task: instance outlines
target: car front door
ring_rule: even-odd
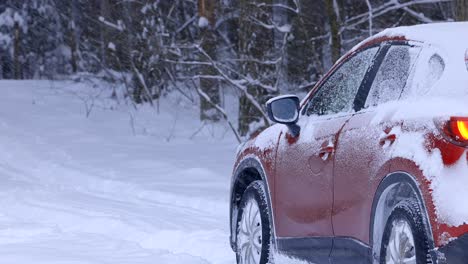
[[[383,47],[379,57],[383,57],[380,64],[369,75],[369,82],[362,85],[355,102],[358,111],[346,124],[341,131],[336,151],[334,177],[334,202],[332,215],[335,238],[333,245],[332,263],[368,263],[370,251],[370,235],[371,215],[373,200],[376,190],[383,177],[389,173],[388,161],[392,150],[392,143],[396,139],[395,130],[401,126],[401,122],[392,118],[391,111],[377,111],[377,107],[385,103],[398,100],[402,96],[405,87],[410,86],[413,69],[421,48],[404,43],[394,43],[391,45],[387,44]]]
[[[300,258],[313,255],[308,260],[317,263],[328,263],[333,241],[333,231],[331,218],[333,199],[333,169],[335,148],[339,132],[352,115],[354,99],[360,86],[368,71],[379,48],[374,46],[353,54],[330,74],[318,87],[315,92],[301,112],[301,116],[298,123],[301,128],[299,136],[294,137],[285,129],[280,137],[276,161],[275,190],[276,197],[275,206],[275,224],[279,250],[288,252]]]

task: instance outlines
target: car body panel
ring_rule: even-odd
[[[278,237],[330,236],[334,236],[331,219],[331,213],[333,201],[333,172],[334,156],[331,152],[326,158],[320,156],[320,149],[335,145],[339,132],[350,116],[346,115],[329,119],[303,116],[302,131],[298,138],[291,138],[286,134],[280,138],[278,146],[278,154],[275,179],[277,186],[275,195],[277,199],[275,205],[277,212],[275,216],[276,229]]]
[[[236,186],[243,181],[244,173],[247,170],[253,170],[259,173],[261,178],[265,183],[267,189],[269,206],[272,213],[271,218],[271,222],[274,223],[274,217],[276,209],[272,206],[275,200],[275,183],[274,179],[275,171],[275,163],[278,140],[283,133],[285,127],[281,125],[273,125],[260,134],[246,142],[239,147],[233,171],[233,177],[231,178],[230,191],[230,205],[229,209],[230,217],[230,240],[231,248],[235,250],[236,246],[235,238],[237,219],[237,211],[238,209],[236,205],[241,199],[241,194],[235,192]],[[272,233],[273,231],[273,237],[276,237],[275,230],[275,225],[273,224]]]
[[[335,236],[353,237],[365,243],[369,243],[369,228],[373,198],[378,186],[383,178],[390,173],[390,168],[387,162],[390,158],[391,146],[381,145],[380,141],[386,134],[385,132],[391,127],[389,123],[373,124],[372,121],[376,113],[372,111],[366,111],[352,117],[342,130],[337,147],[335,164],[334,183],[333,225]],[[353,225],[349,224],[352,221]]]

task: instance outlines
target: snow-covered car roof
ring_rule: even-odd
[[[461,38],[468,39],[468,22],[447,22],[443,23],[423,24],[411,26],[404,26],[392,28],[387,29],[383,31],[376,35],[376,37],[383,36],[403,36],[411,40],[422,41],[429,42],[437,44],[445,44],[447,40],[461,40]]]
[[[468,47],[468,22],[449,22],[447,23],[442,23],[426,24],[411,26],[406,26],[387,29],[373,37],[376,38],[386,37],[391,38],[402,37],[408,40],[417,41],[435,45],[445,50],[450,51],[458,50],[459,51],[465,52]]]
[[[338,60],[334,67],[338,65],[356,51],[373,44],[388,40],[403,40],[420,43],[426,47],[424,52],[420,55],[419,63],[416,67],[418,72],[413,80],[413,85],[428,86],[418,89],[417,95],[425,98],[432,97],[468,98],[468,22],[447,22],[445,23],[437,23],[397,27],[387,29],[371,37],[364,40],[353,48],[345,55]],[[443,69],[441,75],[437,77],[435,81],[429,85],[425,85],[430,70],[429,66],[431,58],[435,53],[442,58]],[[301,106],[312,95],[314,90],[302,101]],[[467,106],[462,108],[467,111]],[[424,93],[419,92],[424,89]]]
[[[415,117],[425,116],[450,115],[466,115],[468,112],[468,107],[466,103],[468,99],[468,22],[448,22],[446,23],[437,23],[412,26],[406,26],[387,29],[371,37],[366,39],[357,45],[339,60],[343,60],[356,51],[369,45],[388,40],[404,40],[417,43],[421,43],[425,47],[423,52],[419,55],[418,63],[409,90],[415,92],[412,94],[408,94],[405,101],[391,102],[382,107],[390,109],[381,112],[384,113],[389,111],[393,113],[398,116],[395,112],[398,108],[401,115]],[[428,78],[431,74],[430,61],[434,54],[439,55],[443,60],[443,66],[441,75],[436,78]],[[436,79],[429,85],[427,85],[427,79]]]
[[[435,46],[448,53],[454,54],[458,54],[462,53],[461,58],[465,60],[465,55],[468,48],[468,22],[447,22],[443,23],[424,24],[411,26],[404,26],[386,29],[379,33],[371,37],[364,40],[349,51],[353,52],[372,43],[381,40],[387,40],[396,39],[420,42],[423,43]]]
[[[356,47],[357,48],[379,39],[401,39],[423,43],[426,47],[425,59],[427,60],[434,54],[438,54],[443,58],[444,68],[444,72],[437,82],[428,91],[427,95],[444,96],[468,96],[468,22],[450,22],[446,23],[438,23],[399,27],[387,29],[368,39]],[[428,64],[424,61],[417,67],[426,67],[422,64]],[[420,75],[418,79],[426,77]],[[421,80],[416,80],[416,83]]]

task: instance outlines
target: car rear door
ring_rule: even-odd
[[[300,136],[295,137],[291,136],[286,129],[280,137],[276,161],[275,190],[276,197],[275,208],[275,224],[279,250],[288,252],[298,257],[312,256],[309,260],[315,263],[328,263],[333,241],[333,231],[331,218],[333,199],[333,176],[334,154],[338,135],[343,126],[352,115],[353,102],[362,81],[365,77],[369,68],[379,48],[374,46],[354,54],[333,71],[319,87],[304,108],[298,124],[301,128]]]
[[[387,162],[390,158],[393,142],[396,138],[394,130],[401,127],[402,121],[392,119],[392,114],[382,110],[377,111],[377,106],[389,102],[398,100],[402,95],[405,87],[409,85],[415,63],[421,48],[405,43],[398,42],[384,45],[379,56],[383,59],[377,59],[379,66],[369,73],[368,83],[363,83],[355,100],[355,105],[357,112],[345,125],[340,134],[336,150],[334,177],[334,201],[332,217],[335,238],[333,246],[332,263],[366,263],[370,258],[370,226],[372,219],[371,215],[373,199],[377,188],[382,179],[390,172]]]

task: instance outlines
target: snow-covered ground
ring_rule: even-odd
[[[185,264],[214,263],[219,264],[234,263],[234,255],[228,246],[228,204],[229,180],[237,144],[226,127],[207,127],[190,139],[199,127],[196,108],[178,103],[175,97],[162,105],[165,114],[158,115],[152,108],[141,109],[137,117],[131,106],[114,104],[108,100],[96,100],[90,115],[86,118],[86,105],[92,105],[95,88],[83,88],[80,83],[39,81],[0,81],[0,263],[94,263],[158,263]]]

